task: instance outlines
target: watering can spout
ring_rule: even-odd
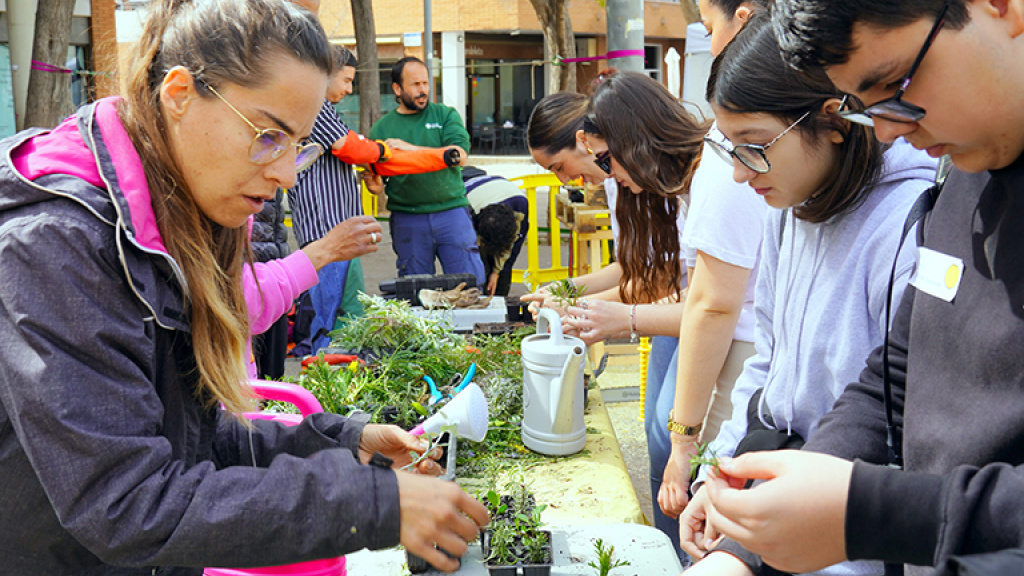
[[[559,377],[552,380],[551,388],[553,405],[557,407],[555,417],[553,421],[553,433],[562,434],[570,432],[573,426],[573,413],[576,408],[575,403],[575,394],[578,384],[578,377],[583,360],[585,350],[582,345],[573,346],[564,363]]]

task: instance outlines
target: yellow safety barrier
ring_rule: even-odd
[[[363,211],[363,214],[372,216],[376,218],[379,213],[379,197],[368,190],[364,182],[361,181],[361,199]]]
[[[641,368],[640,383],[641,397],[639,421],[645,421],[645,412],[649,359],[651,348],[650,338],[643,336],[640,340],[639,350],[641,357]]]
[[[545,283],[571,276],[568,267],[561,265],[561,227],[557,218],[556,195],[561,182],[553,173],[535,175],[527,175],[509,179],[526,192],[529,208],[529,227],[526,240],[528,261],[526,270],[512,269],[512,282],[522,282],[526,280],[535,288]],[[549,187],[548,202],[548,223],[550,231],[551,258],[552,266],[545,268],[541,268],[539,254],[539,230],[537,192],[537,187]]]

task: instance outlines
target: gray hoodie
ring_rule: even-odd
[[[731,456],[747,429],[747,403],[756,390],[763,387],[761,413],[770,412],[778,428],[809,439],[848,383],[856,381],[868,354],[883,342],[888,283],[894,259],[898,257],[893,302],[898,302],[914,268],[915,254],[913,239],[896,255],[906,216],[917,197],[934,183],[937,162],[900,140],[886,151],[881,181],[858,208],[817,225],[794,218],[792,211],[773,211],[766,220],[755,297],[755,355],[748,359],[732,393],[733,414],[710,445],[718,456]],[[845,563],[822,571],[829,574],[881,573],[880,565]],[[707,475],[702,469],[700,481]]]

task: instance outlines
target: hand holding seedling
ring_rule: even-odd
[[[441,457],[442,450],[438,447],[433,447],[421,437],[415,436],[394,425],[367,424],[364,429],[360,439],[359,454],[360,461],[367,464],[374,453],[379,452],[393,461],[395,469],[414,464],[415,471],[428,475],[437,476],[441,474],[443,470],[436,460]]]
[[[577,287],[569,278],[557,280],[529,294],[520,297],[521,302],[529,302],[528,309],[536,321],[540,309],[545,307],[555,309],[562,317],[566,313],[565,308],[576,304],[576,300],[586,292],[586,286]]]
[[[803,451],[781,450],[769,452],[753,452],[719,463],[721,475],[712,474],[705,484],[711,506],[708,510],[708,518],[721,533],[737,541],[749,551],[761,555],[765,562],[778,569],[795,573],[811,572],[845,560],[845,516],[848,492],[853,463],[835,457]],[[749,479],[764,481],[745,491],[735,486]]]
[[[689,500],[689,487],[692,470],[691,457],[699,455],[699,446],[695,441],[696,437],[682,437],[673,433],[672,438],[672,449],[662,477],[662,484],[657,497],[659,506],[664,513],[671,518],[677,518],[683,511]]]
[[[465,554],[469,542],[477,537],[480,529],[488,524],[489,516],[485,506],[460,488],[457,484],[425,476],[398,471],[397,476],[401,524],[400,541],[407,551],[420,557],[436,568],[445,572],[453,572],[459,568],[459,558]]]
[[[563,332],[581,338],[587,346],[610,338],[623,337],[628,338],[630,334],[631,306],[620,302],[613,302],[596,299],[588,298],[586,299],[577,299],[576,304],[567,308],[567,314],[563,319]]]

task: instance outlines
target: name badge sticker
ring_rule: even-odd
[[[962,259],[951,256],[920,246],[918,250],[917,266],[909,283],[918,290],[948,302],[951,302],[958,292],[964,268]]]

